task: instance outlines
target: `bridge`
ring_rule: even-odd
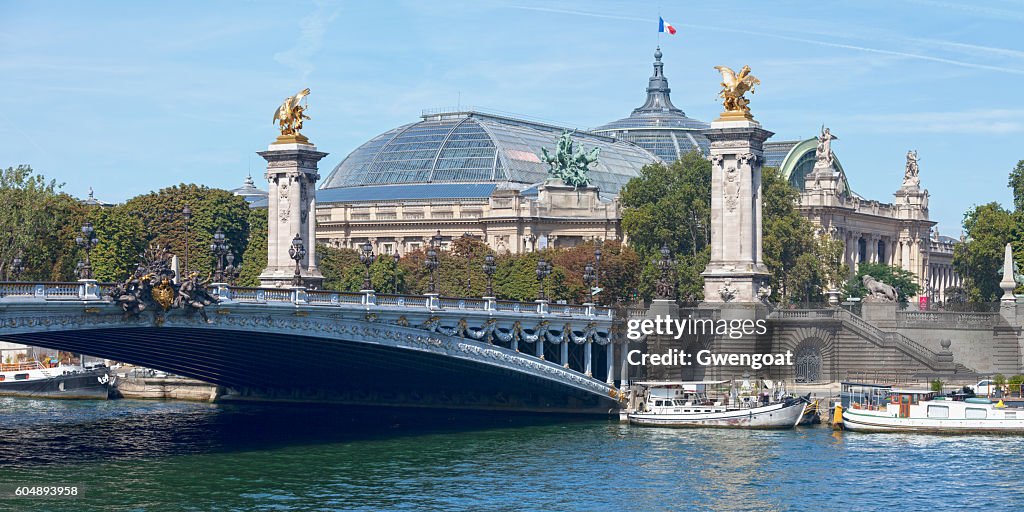
[[[130,363],[202,380],[227,388],[229,399],[328,402],[343,404],[568,413],[606,414],[619,408],[621,396],[615,386],[615,353],[612,332],[613,310],[598,306],[516,302],[491,299],[377,294],[370,290],[357,293],[309,290],[302,288],[250,288],[215,284],[210,291],[219,301],[207,307],[205,316],[181,307],[128,314],[109,296],[114,286],[86,279],[73,283],[0,282],[0,339]]]

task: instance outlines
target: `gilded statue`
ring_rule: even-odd
[[[722,74],[721,90],[719,96],[723,98],[723,105],[726,111],[722,117],[741,117],[747,119],[753,119],[748,106],[749,102],[743,95],[748,92],[755,92],[754,88],[762,82],[750,73],[751,69],[745,64],[738,74],[728,67],[724,66],[718,66],[714,68]]]
[[[564,131],[558,141],[558,145],[555,154],[550,154],[546,148],[541,148],[542,154],[541,159],[549,165],[548,178],[559,179],[564,183],[575,188],[584,187],[590,185],[589,167],[597,162],[600,150],[597,146],[589,151],[584,151],[580,148],[575,148],[569,131]]]
[[[310,94],[310,89],[306,88],[292,96],[287,97],[274,113],[273,121],[279,125],[281,135],[278,139],[278,142],[288,143],[289,142],[308,142],[308,139],[300,133],[303,126],[303,121],[311,118],[304,113],[308,106],[302,104],[301,101]]]

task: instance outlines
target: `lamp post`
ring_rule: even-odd
[[[493,287],[493,275],[496,271],[495,257],[491,254],[486,254],[482,268],[487,278],[486,298],[494,298]]]
[[[226,240],[226,237],[222,229],[219,226],[213,236],[213,241],[209,246],[211,253],[213,253],[217,262],[217,267],[214,276],[214,282],[221,283],[225,281],[224,268],[224,258],[229,252],[230,247]]]
[[[586,302],[593,302],[594,292],[594,284],[596,277],[596,272],[592,263],[588,262],[585,266],[583,275],[583,279],[588,288],[588,296]]]
[[[21,274],[24,270],[23,254],[22,250],[19,249],[16,255],[12,260],[9,273],[11,278],[12,278],[16,281],[20,279]]]
[[[435,249],[435,245],[439,245],[440,241],[439,232],[432,240],[430,249],[427,252],[424,264],[430,273],[429,280],[428,294],[436,294],[435,272],[439,265],[437,250]]]
[[[182,210],[182,214],[185,221],[185,238],[184,242],[185,247],[184,268],[184,274],[188,276],[189,252],[190,247],[189,236],[189,225],[192,214],[190,207],[186,204]]]
[[[92,279],[92,273],[90,255],[91,250],[98,244],[98,240],[94,235],[94,229],[90,221],[86,221],[81,228],[81,236],[76,237],[76,244],[84,250],[85,254],[85,259],[80,270],[80,279]]]
[[[600,265],[602,257],[602,251],[600,247],[597,247],[594,252],[594,259],[595,263],[594,274],[594,288],[599,290],[600,286],[599,282],[600,276]],[[593,296],[593,301],[595,304],[598,302],[596,293]]]
[[[656,292],[657,298],[662,299],[673,299],[675,294],[674,285],[670,279],[670,272],[674,263],[667,245],[664,242],[660,250],[661,258],[658,262],[658,267],[660,271],[660,277],[657,283]]]
[[[467,242],[466,263],[466,296],[468,297],[471,293],[471,265],[473,254],[473,246],[468,241],[474,237],[470,233],[464,232],[462,236]]]
[[[537,262],[536,275],[538,283],[538,301],[546,301],[546,297],[544,287],[545,280],[550,274],[552,270],[551,264],[542,259]]]
[[[400,293],[399,288],[399,269],[398,265],[400,260],[400,255],[397,250],[393,254],[394,268],[393,272],[394,286],[394,293],[396,294]]]
[[[300,265],[301,260],[305,257],[306,249],[304,248],[302,240],[298,234],[296,234],[291,243],[288,253],[291,259],[295,260],[295,270],[293,280],[293,285],[296,287],[302,287],[302,281]]]
[[[84,271],[85,267],[85,263],[80,259],[76,264],[75,269],[75,273],[79,279],[86,279]]]
[[[235,256],[233,252],[228,252],[226,256],[227,264],[224,270],[226,281],[229,285],[233,285],[239,274],[239,269],[234,266]]]
[[[368,241],[361,244],[361,251],[359,255],[360,262],[365,266],[365,272],[363,286],[363,290],[371,290],[372,286],[370,274],[370,266],[374,263],[375,257],[372,244]]]

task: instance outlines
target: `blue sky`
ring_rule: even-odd
[[[1019,102],[1024,78],[1024,2],[1006,0],[972,4],[953,1],[910,0],[819,2],[655,2],[488,0],[460,2],[13,2],[0,0],[0,166],[28,163],[78,197],[94,186],[98,198],[115,202],[182,181],[226,188],[239,186],[249,170],[261,177],[263,161],[256,154],[276,136],[270,117],[282,98],[308,85],[312,91],[306,133],[328,156],[321,164],[324,177],[351,150],[380,132],[417,119],[423,109],[471,104],[584,128],[621,118],[642,103],[656,39],[658,11],[680,31],[661,40],[674,103],[692,117],[710,121],[718,114],[716,65],[751,66],[763,84],[751,98],[754,115],[780,139],[811,137],[824,122],[840,139],[833,145],[856,192],[888,202],[901,182],[906,150],[919,150],[922,184],[932,192],[931,214],[944,234],[958,236],[963,212],[972,205],[994,200],[1010,204],[1006,174],[1023,155],[1024,109]]]

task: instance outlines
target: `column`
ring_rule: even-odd
[[[585,362],[585,374],[588,376],[592,376],[592,340],[588,339],[585,343],[585,352],[584,356]]]
[[[536,357],[543,360],[544,358],[544,342],[545,344],[544,336],[545,336],[543,332],[538,332],[538,340],[536,341],[535,352]]]
[[[561,342],[560,353],[561,364],[566,368],[569,368],[568,349],[568,340],[563,338]]]
[[[611,334],[609,334],[609,341],[606,347],[606,364],[607,368],[606,377],[606,382],[609,386],[614,385],[614,375],[615,355],[614,344],[611,340]]]

